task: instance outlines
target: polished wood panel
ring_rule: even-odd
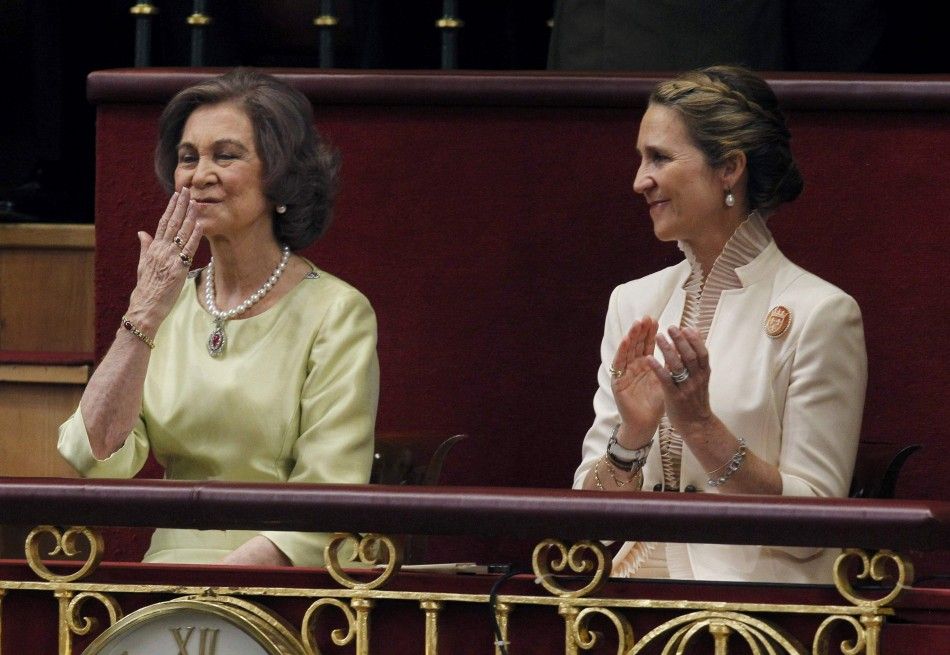
[[[49,384],[83,384],[88,381],[90,366],[84,365],[61,366],[53,365],[29,365],[0,363],[0,382],[44,383]]]
[[[94,307],[93,276],[95,238],[93,225],[45,224],[0,224],[0,352],[0,456],[0,476],[76,477],[75,473],[58,454],[56,447],[58,426],[74,411],[90,374],[90,366],[83,362],[85,353],[92,352]],[[22,556],[24,526],[1,525],[0,530],[0,557]]]
[[[59,425],[75,411],[84,387],[80,384],[46,384],[7,382],[0,382],[0,476],[76,477],[75,473],[57,453],[56,444]]]
[[[0,476],[77,477],[76,473],[60,456],[56,448],[59,425],[77,408],[84,384],[60,384],[11,382],[4,380],[0,365]],[[22,557],[23,541],[29,526],[11,525],[0,525],[0,557]],[[83,367],[18,367],[23,368],[45,368],[54,373],[59,369],[87,368]]]
[[[0,350],[92,352],[93,348],[94,295],[93,290],[94,234],[92,225],[56,225],[15,224],[0,226]]]

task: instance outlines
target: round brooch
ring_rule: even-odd
[[[770,309],[765,319],[765,330],[768,337],[775,339],[784,336],[790,328],[792,321],[792,314],[790,310],[783,306],[777,306]]]

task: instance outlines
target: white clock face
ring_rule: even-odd
[[[260,628],[260,620],[251,612],[241,606],[230,606],[193,600],[175,600],[150,606],[129,615],[107,630],[86,649],[83,655],[277,655],[299,652],[278,635]]]

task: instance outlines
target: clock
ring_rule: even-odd
[[[303,655],[305,651],[298,636],[282,618],[256,604],[232,597],[212,596],[193,596],[154,604],[130,614],[107,629],[86,648],[82,655]]]

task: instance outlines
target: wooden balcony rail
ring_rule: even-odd
[[[950,502],[708,495],[613,494],[546,489],[243,484],[211,482],[174,482],[158,480],[81,480],[34,478],[0,478],[0,524],[36,524],[213,529],[277,529],[331,532],[367,532],[489,536],[503,534],[519,538],[620,539],[788,546],[854,547],[901,550],[938,550],[950,544]]]

